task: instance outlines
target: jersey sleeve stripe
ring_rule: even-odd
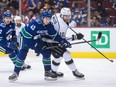
[[[3,38],[4,37],[0,37],[0,42]]]
[[[25,28],[22,28],[21,33],[22,31],[23,36],[26,38],[32,38],[32,35],[25,30]]]

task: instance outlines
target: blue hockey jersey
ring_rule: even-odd
[[[52,24],[50,22],[48,25],[44,25],[40,19],[39,18],[31,22],[27,25],[21,30],[21,35],[22,33],[24,43],[28,45],[28,46],[32,46],[34,43],[35,45],[35,43],[37,39],[34,39],[38,36],[42,36],[47,35],[49,36],[56,41],[61,42],[62,40],[62,39],[57,33]]]
[[[12,41],[10,40],[14,37],[16,37],[15,30],[15,23],[11,22],[9,22],[11,23],[7,25],[4,23],[5,22],[1,20],[0,23],[0,46],[7,46],[7,42]]]

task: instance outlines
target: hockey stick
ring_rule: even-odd
[[[101,52],[92,45],[87,41],[83,38],[83,40],[87,43],[99,53],[105,58],[111,62],[113,63],[114,61],[109,59],[108,57],[107,57]],[[76,35],[77,33],[77,32],[73,30],[73,29],[69,27],[70,31],[71,29]]]
[[[86,41],[89,42],[93,42],[97,41],[101,38],[102,34],[102,32],[100,32],[99,31],[98,36],[96,40],[92,40]],[[79,42],[71,43],[71,45],[78,44],[85,43],[87,42],[85,41],[81,41],[83,42]]]
[[[98,34],[98,36],[96,40],[90,40],[86,42],[92,42],[97,41],[101,38],[102,34],[100,31]],[[42,49],[51,49],[59,47],[61,45],[57,46],[45,47]],[[70,44],[72,45],[84,43],[87,43],[84,41],[80,41],[82,42],[76,42]],[[43,41],[49,42],[49,40],[45,40]],[[52,42],[54,41],[50,41],[50,43]]]

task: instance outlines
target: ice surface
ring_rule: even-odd
[[[59,71],[62,71],[64,73],[64,77],[62,78],[60,78],[56,81],[45,81],[44,78],[44,72],[42,63],[41,59],[42,61],[41,55],[40,57],[28,58],[26,59],[26,63],[30,64],[32,67],[32,69],[30,70],[22,71],[20,74],[19,79],[15,82],[12,83],[8,81],[9,74],[10,75],[11,75],[13,71],[13,67],[14,67],[10,59],[7,57],[1,58],[0,56],[0,87],[116,87],[116,60],[115,58],[114,63],[112,63],[105,59],[83,59],[75,58],[74,61],[79,71],[85,74],[85,80],[80,80],[75,78],[72,74],[71,70],[65,65],[64,60],[62,60],[62,62],[59,68]]]

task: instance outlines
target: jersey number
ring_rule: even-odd
[[[34,25],[32,25],[31,28],[33,30],[37,27]]]

